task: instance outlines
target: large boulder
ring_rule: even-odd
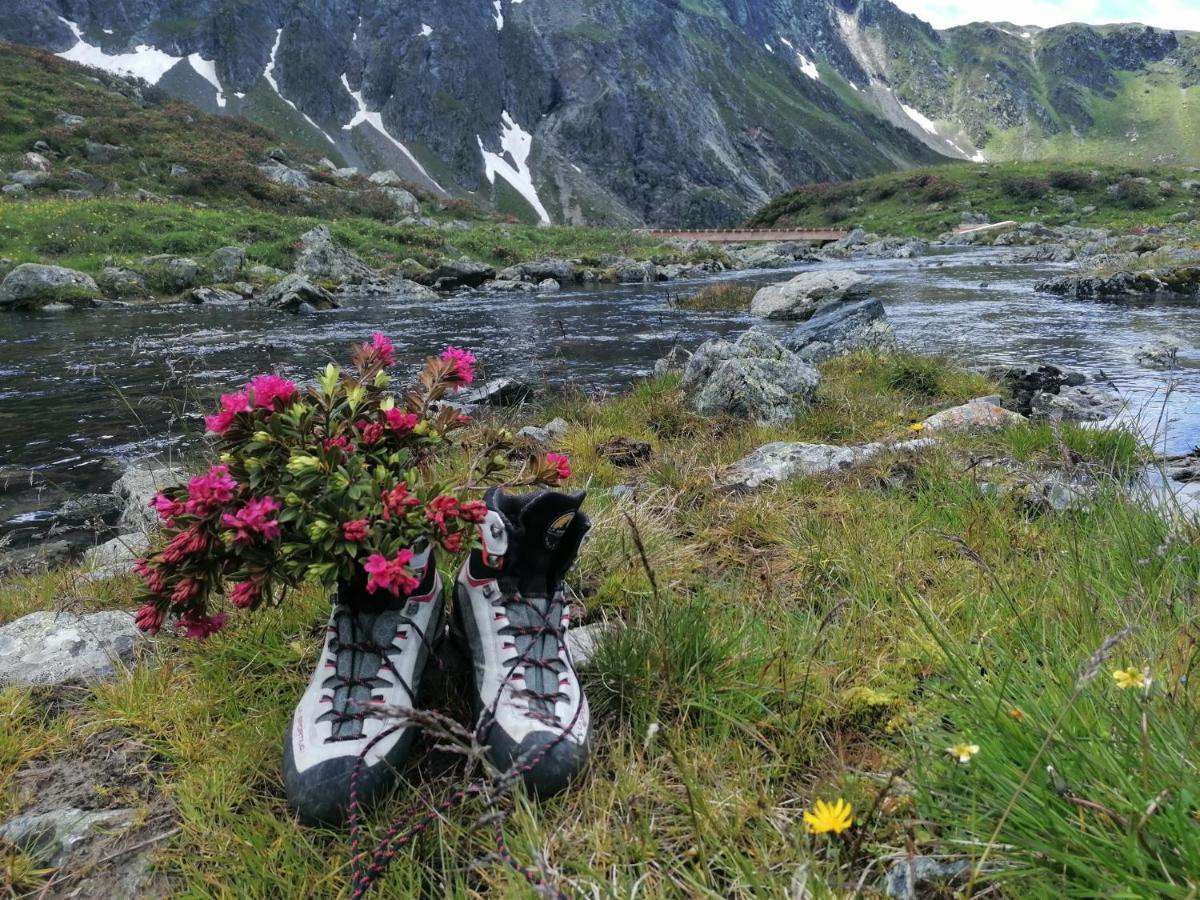
[[[420,212],[420,203],[417,197],[405,189],[397,187],[382,187],[379,191],[391,200],[398,213],[405,215],[414,215]]]
[[[141,264],[152,285],[168,293],[180,293],[196,286],[201,283],[203,273],[201,265],[195,259],[169,254],[158,254],[142,258]]]
[[[139,273],[131,269],[120,267],[106,267],[100,273],[96,280],[105,297],[116,300],[127,300],[145,298],[150,295],[144,277]]]
[[[548,279],[556,281],[561,285],[571,283],[577,280],[579,274],[575,264],[567,260],[550,258],[537,261],[521,263],[501,273],[502,277],[512,278],[516,280],[526,280],[539,284]]]
[[[887,319],[882,303],[875,298],[854,302],[833,304],[820,309],[812,318],[797,327],[784,338],[783,343],[805,361],[814,364],[845,354],[866,350],[881,352],[894,351],[898,345],[895,331]]]
[[[245,266],[247,257],[244,248],[233,246],[218,249],[209,255],[209,265],[213,280],[218,283],[226,283],[233,282]]]
[[[167,464],[155,458],[146,458],[130,463],[113,486],[112,492],[124,505],[118,524],[118,529],[124,533],[148,533],[159,528],[159,517],[149,506],[153,498],[164,489],[178,485],[187,480],[188,474],[183,468]]]
[[[720,339],[706,342],[691,357],[684,372],[683,386],[696,410],[705,415],[729,414],[748,418],[767,425],[785,424],[794,420],[799,407],[811,402],[821,381],[820,373],[766,334],[751,331],[744,334],[733,344]]]
[[[29,190],[32,190],[42,186],[50,180],[50,174],[44,170],[37,169],[35,170],[20,170],[12,173],[8,176],[9,180]]]
[[[872,278],[849,270],[830,270],[824,271],[805,272],[786,282],[767,286],[759,290],[751,304],[751,313],[762,318],[792,320],[808,320],[820,307],[865,295]]]
[[[126,153],[125,149],[119,146],[85,139],[84,155],[90,162],[99,163],[110,163],[119,159]]]
[[[91,306],[101,293],[94,279],[84,273],[57,266],[26,263],[18,266],[5,276],[0,285],[0,308],[31,309],[48,307],[73,306],[78,307]]]
[[[265,290],[256,298],[256,302],[271,307],[297,313],[312,310],[325,310],[338,308],[339,304],[336,298],[328,291],[313,284],[301,275],[294,274],[288,276]]]
[[[15,685],[54,685],[72,682],[91,682],[116,675],[119,665],[131,663],[140,634],[131,615],[126,612],[108,611],[79,616],[69,613],[43,611],[30,614],[0,628],[0,687]]]
[[[310,279],[330,279],[345,283],[359,283],[376,279],[379,274],[351,251],[336,244],[327,225],[320,225],[301,236],[293,268],[296,273]]]
[[[135,561],[148,553],[150,549],[150,538],[144,533],[134,533],[119,536],[89,549],[85,552],[83,560],[84,566],[92,578],[111,577],[132,572]]]
[[[369,176],[369,182],[375,185],[383,187],[398,187],[404,185],[404,181],[394,170],[378,171]]]
[[[416,278],[419,283],[441,290],[454,290],[466,287],[477,288],[485,282],[495,278],[496,272],[494,267],[465,258],[442,262],[435,269]]]
[[[832,445],[790,442],[774,442],[761,447],[729,468],[722,480],[725,485],[736,490],[754,490],[769,484],[778,484],[803,476],[837,474],[863,464],[887,452],[913,452],[933,446],[935,442],[930,439],[918,439],[895,443],[872,443],[845,447]]]
[[[1036,283],[1035,290],[1075,299],[1096,300],[1118,300],[1123,298],[1154,295],[1164,295],[1195,296],[1200,294],[1200,265],[1188,265],[1179,267],[1140,271],[1123,271],[1107,276],[1063,276]]]
[[[302,172],[277,162],[259,165],[259,170],[267,179],[278,184],[298,190],[305,191],[311,189],[311,184],[307,176]]]

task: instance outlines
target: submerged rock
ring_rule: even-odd
[[[816,311],[826,305],[864,296],[872,279],[851,270],[829,270],[803,273],[786,282],[767,286],[758,291],[751,304],[751,314],[769,319],[806,320],[812,317]]]
[[[1138,363],[1148,368],[1164,370],[1175,369],[1178,365],[1178,353],[1188,348],[1184,342],[1173,339],[1161,339],[1140,346],[1135,353],[1135,358]]]
[[[728,414],[747,417],[762,424],[785,424],[794,420],[799,407],[811,403],[822,378],[817,371],[781,344],[763,333],[751,331],[744,334],[734,343],[721,340],[708,341],[697,349],[689,361],[684,374],[683,386],[696,410],[705,415]]]
[[[0,628],[0,687],[11,685],[49,685],[100,680],[115,675],[120,664],[132,662],[140,635],[132,615],[126,612],[108,611],[81,616],[64,612],[41,611],[33,613]]]
[[[1117,299],[1158,294],[1192,296],[1200,295],[1200,266],[1192,265],[1178,268],[1117,273],[1109,276],[1065,276],[1040,282],[1035,285],[1035,290],[1076,299]]]
[[[100,295],[99,287],[89,275],[64,267],[26,263],[18,266],[6,275],[0,285],[0,308],[30,309],[66,306],[91,306]]]

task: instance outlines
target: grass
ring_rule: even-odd
[[[748,310],[758,288],[751,284],[736,282],[724,282],[705,286],[694,293],[680,298],[677,302],[678,306],[685,309],[700,310]]]
[[[539,421],[560,414],[572,424],[563,442],[597,525],[571,581],[591,620],[620,620],[584,674],[595,725],[595,760],[588,778],[565,796],[539,805],[517,796],[505,829],[511,851],[581,896],[734,897],[795,895],[800,884],[814,897],[877,894],[885,869],[911,852],[965,859],[978,872],[968,896],[1193,896],[1200,855],[1195,668],[1200,637],[1195,598],[1200,569],[1198,533],[1141,509],[1112,483],[1083,512],[1035,514],[1015,495],[982,490],[979,461],[999,458],[1104,471],[1139,452],[1127,435],[1036,426],[954,440],[915,459],[888,458],[841,478],[803,478],[767,492],[737,497],[715,487],[721,468],[772,439],[858,441],[907,436],[911,421],[996,386],[944,363],[902,356],[852,356],[824,365],[825,382],[813,407],[792,426],[776,430],[695,415],[681,402],[675,377],[646,382],[620,398],[557,398],[536,412]],[[347,839],[343,832],[300,828],[285,811],[279,777],[279,741],[317,651],[324,599],[302,592],[279,609],[244,617],[202,646],[164,638],[152,648],[153,663],[97,689],[86,701],[37,712],[28,691],[7,690],[0,700],[23,724],[0,739],[0,777],[27,763],[69,756],[98,729],[120,729],[146,747],[181,830],[155,856],[177,895],[215,897],[346,896]],[[396,858],[379,894],[525,897],[525,880],[488,860],[492,847],[472,808],[452,811]],[[83,586],[65,569],[0,588],[0,619],[68,600],[83,606],[121,604],[129,583]],[[422,805],[446,797],[462,777],[458,764],[421,755],[397,801],[371,819],[374,837],[414,798]],[[800,814],[818,798],[851,801],[856,825],[842,838],[808,836]],[[615,469],[596,448],[617,435],[651,443],[654,457],[637,469]],[[1148,666],[1156,684],[1146,695],[1115,690],[1111,669]],[[1095,676],[1077,688],[1078,673],[1104,638],[1137,627],[1100,661]],[[982,749],[968,765],[954,765],[944,748],[966,740]],[[615,501],[607,490],[621,482],[637,485],[638,501]],[[1071,793],[1046,781],[1045,765],[1053,765]],[[649,578],[626,514],[632,519],[654,581]],[[0,804],[10,809],[20,801],[0,787]]]
[[[753,227],[797,226],[801,227],[858,226],[883,235],[937,236],[960,225],[962,211],[983,212],[994,222],[1036,220],[1048,225],[1070,225],[1128,231],[1175,217],[1200,219],[1200,191],[1181,190],[1179,182],[1198,178],[1187,169],[1161,166],[1098,165],[1093,162],[1010,162],[989,164],[952,164],[849,182],[807,185],[777,198],[757,212],[748,222]],[[1161,191],[1159,181],[1172,182],[1171,191]],[[1152,178],[1150,186],[1133,179]],[[1114,195],[1107,192],[1110,185],[1118,186]]]

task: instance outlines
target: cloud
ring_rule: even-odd
[[[985,7],[984,16],[977,0],[892,0],[900,7],[919,16],[940,29],[980,20],[1006,21],[1021,25],[1036,25],[1044,27],[1071,22],[1087,22],[1093,24],[1117,22],[1138,22],[1166,29],[1200,31],[1200,2],[1196,0],[1007,0],[1003,4]]]

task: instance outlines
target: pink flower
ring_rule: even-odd
[[[459,517],[461,510],[457,499],[448,495],[440,495],[426,505],[426,517],[436,525],[444,535],[448,530],[447,520],[452,520]]]
[[[482,524],[486,517],[488,511],[485,503],[480,501],[467,501],[460,504],[460,516],[464,521],[476,524]]]
[[[225,614],[221,613],[211,616],[197,615],[192,611],[188,611],[177,620],[176,626],[184,630],[185,636],[189,638],[203,640],[219,631],[224,627],[226,620]]]
[[[402,482],[390,491],[384,491],[382,498],[384,508],[383,517],[385,521],[390,521],[392,516],[403,517],[412,509],[420,505],[420,499],[410,493],[406,483]]]
[[[361,543],[366,540],[369,534],[370,526],[370,521],[365,519],[345,522],[342,526],[342,535],[345,540],[354,543]]]
[[[278,521],[268,517],[281,509],[281,505],[270,496],[259,499],[251,499],[244,507],[233,514],[226,513],[222,518],[222,525],[235,531],[234,544],[250,544],[260,537],[267,542],[277,539],[280,534],[280,526]]]
[[[464,534],[461,532],[455,532],[442,537],[440,543],[443,549],[450,553],[458,553],[462,551],[464,544]]]
[[[395,360],[395,353],[394,346],[391,340],[381,332],[374,332],[372,336],[372,342],[371,347],[375,352],[379,358],[384,367],[388,367],[394,364]]]
[[[229,474],[227,465],[217,465],[203,476],[197,476],[189,481],[189,498],[185,506],[186,513],[202,517],[212,512],[216,507],[231,501],[237,484]]]
[[[189,556],[203,554],[208,548],[208,539],[204,532],[197,527],[192,527],[176,535],[164,550],[162,554],[163,561],[170,564],[178,564]]]
[[[238,609],[246,609],[253,605],[259,597],[260,591],[259,585],[253,581],[235,583],[229,593],[229,599]]]
[[[146,605],[135,612],[135,624],[141,631],[151,634],[158,634],[163,624],[166,613],[153,605]]]
[[[161,521],[169,527],[173,525],[174,518],[184,513],[185,509],[184,504],[169,498],[162,494],[159,494],[148,504],[156,510]]]
[[[460,386],[470,385],[474,380],[474,367],[477,361],[475,356],[467,350],[454,347],[448,347],[441,353],[441,360],[455,364],[450,378],[458,382]]]
[[[352,453],[354,449],[353,443],[344,435],[325,439],[323,446],[327,452],[337,449],[348,455]]]
[[[380,590],[386,590],[395,596],[408,595],[419,586],[420,581],[409,572],[406,567],[413,557],[412,550],[405,549],[398,552],[391,561],[381,554],[373,554],[364,565],[364,570],[371,576],[367,585],[367,592],[373,594]]]
[[[365,447],[370,447],[377,443],[382,437],[384,433],[384,425],[377,423],[369,423],[364,421],[356,424],[360,432],[360,444]]]
[[[177,605],[186,605],[199,594],[201,587],[201,583],[195,579],[189,577],[185,577],[178,582],[171,594],[171,602]]]
[[[411,432],[419,422],[419,417],[413,413],[404,413],[394,408],[386,411],[385,416],[387,420],[388,427],[397,432],[402,433]]]
[[[209,432],[224,435],[232,425],[237,414],[251,412],[249,396],[245,393],[221,395],[221,410],[218,414],[206,417],[206,427]]]
[[[254,404],[257,408],[274,409],[287,405],[295,397],[297,390],[296,385],[291,381],[276,374],[255,377],[247,386],[248,390],[253,393]]]
[[[564,481],[570,478],[572,473],[571,467],[567,457],[556,453],[548,453],[546,456],[546,462],[556,467],[557,473],[559,480]]]
[[[137,560],[134,565],[134,570],[145,582],[149,591],[153,594],[159,595],[164,593],[166,589],[166,583],[165,578],[160,570],[152,565],[146,560]]]

